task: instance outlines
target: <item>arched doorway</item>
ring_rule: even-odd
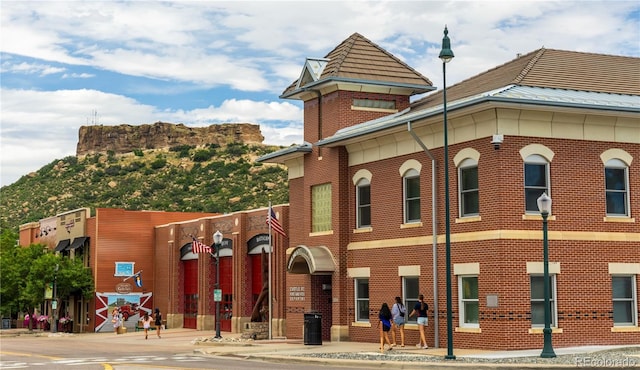
[[[220,329],[223,331],[231,331],[232,310],[233,298],[233,263],[232,259],[233,251],[231,239],[226,238],[222,240],[218,256],[220,259],[219,263],[220,273],[220,287],[222,294],[220,305]],[[215,275],[215,264],[214,262],[213,272]]]
[[[193,253],[192,252],[192,243],[188,243],[181,248],[181,262],[184,279],[183,280],[183,305],[182,309],[184,314],[183,323],[184,328],[197,329],[198,301],[198,255]]]
[[[270,253],[269,234],[258,234],[250,239],[247,243],[249,259],[249,265],[251,280],[250,284],[251,290],[251,308],[254,309],[260,295],[265,288],[266,279],[263,279],[263,270],[267,268],[265,258],[262,253]]]
[[[287,264],[287,272],[293,274],[305,274],[309,275],[311,288],[310,297],[311,303],[309,308],[313,311],[321,313],[322,317],[321,327],[323,340],[331,340],[332,313],[332,308],[331,304],[326,302],[332,302],[332,275],[335,270],[336,265],[331,252],[326,246],[316,246],[310,247],[303,245],[299,245],[292,251]]]

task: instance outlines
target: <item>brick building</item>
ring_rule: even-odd
[[[95,298],[86,301],[82,296],[59,297],[58,317],[68,314],[73,321],[73,332],[112,331],[110,312],[116,306],[125,308],[127,315],[131,314],[132,319],[125,322],[126,326],[133,330],[139,314],[159,306],[166,313],[167,306],[164,302],[154,297],[157,288],[157,262],[155,262],[154,226],[214,215],[210,213],[195,213],[148,211],[128,211],[121,209],[97,208],[93,217],[88,207],[64,212],[42,220],[25,224],[20,227],[19,242],[23,247],[37,242],[46,245],[49,249],[71,258],[81,258],[86,266],[91,268],[95,283]],[[51,315],[51,301],[46,301],[40,310],[43,314]],[[135,273],[140,273],[142,287],[135,284],[134,277]]]
[[[247,329],[255,307],[262,308],[258,318],[265,321],[268,316],[268,296],[265,291],[268,280],[268,254],[273,244],[271,259],[272,291],[272,336],[284,336],[285,286],[284,282],[286,255],[286,238],[270,231],[266,221],[268,207],[264,208],[159,225],[155,227],[154,265],[155,271],[155,300],[162,303],[169,327],[180,327],[207,330],[215,329],[216,250],[213,238],[215,232],[220,231],[223,237],[219,252],[220,286],[221,291],[220,312],[220,329],[224,332],[242,332]],[[276,217],[286,229],[288,224],[288,206],[273,206]],[[212,253],[193,253],[193,239],[212,247]]]
[[[391,304],[397,295],[411,308],[422,293],[429,304],[428,345],[446,346],[445,182],[444,165],[448,165],[450,205],[451,295],[455,348],[523,349],[541,347],[544,304],[542,219],[535,200],[544,192],[554,200],[548,226],[553,342],[556,347],[602,344],[639,344],[638,295],[640,268],[640,228],[635,217],[640,211],[640,59],[549,49],[536,50],[447,88],[448,160],[444,159],[443,98],[442,90],[410,103],[411,96],[435,90],[430,80],[359,34],[354,34],[323,58],[307,58],[299,79],[285,89],[281,97],[304,101],[304,144],[263,156],[257,160],[288,166],[290,190],[290,223],[286,267],[286,335],[291,338],[302,337],[305,311],[321,313],[323,339],[377,342],[377,313],[383,301]],[[415,318],[406,325],[409,346],[419,341]],[[447,68],[465,68],[454,61]]]

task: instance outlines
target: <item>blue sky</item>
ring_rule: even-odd
[[[540,47],[640,57],[640,4],[636,1],[404,1],[371,2],[367,1],[189,1],[4,1],[0,3],[0,155],[1,186],[6,185],[54,160],[75,154],[80,126],[96,123],[104,125],[149,124],[159,121],[177,123],[198,127],[217,123],[246,122],[259,124],[267,144],[288,145],[302,142],[303,107],[299,101],[278,99],[287,86],[298,78],[306,57],[322,57],[356,31],[384,48],[430,79],[439,90],[442,86],[441,63],[438,58],[444,25],[448,26],[451,45],[456,57],[447,67],[447,84],[454,84]]]

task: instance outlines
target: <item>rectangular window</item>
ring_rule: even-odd
[[[332,231],[332,200],[331,183],[313,186],[311,189],[312,195],[312,202],[311,206],[312,210],[312,232]]]
[[[404,223],[420,222],[420,179],[417,174],[414,176],[405,176],[404,179],[405,210],[405,218]],[[413,172],[414,170],[410,171]]]
[[[544,327],[544,275],[530,275],[531,291],[531,315],[532,327]],[[551,317],[551,326],[556,327],[557,309],[556,300],[555,277],[554,273],[549,275],[550,281],[550,295]]]
[[[478,173],[478,169],[477,165],[472,167],[460,168],[459,172],[460,184],[460,213],[462,217],[467,216],[479,215],[479,196]]]
[[[407,276],[402,278],[403,282],[403,291],[404,303],[407,309],[407,314],[404,319],[408,322],[417,322],[417,317],[409,317],[409,315],[418,301],[419,291],[419,278],[416,276]]]
[[[458,280],[459,288],[460,325],[462,327],[479,327],[479,309],[478,286],[478,276],[459,276]]]
[[[355,299],[356,315],[355,320],[358,322],[369,322],[369,279],[364,278],[355,279]]]
[[[627,172],[626,168],[605,168],[606,196],[606,211],[607,215],[618,216],[629,216],[627,205],[628,203],[627,182]]]
[[[371,226],[371,210],[370,189],[370,185],[368,181],[364,183],[357,186],[357,228],[367,227]]]
[[[128,277],[133,276],[134,272],[134,262],[115,262],[115,271],[114,276],[124,276]]]
[[[549,195],[547,178],[548,170],[548,164],[534,163],[525,163],[525,171],[524,175],[525,179],[525,192],[526,212],[531,212],[540,213],[537,204],[537,199],[545,192]]]
[[[635,282],[636,281],[635,276],[612,276],[613,308],[613,316],[614,326],[637,326],[637,319],[636,310],[637,302]]]
[[[394,101],[379,100],[369,99],[353,99],[352,104],[353,107],[356,107],[372,109],[395,110],[396,108],[396,102]]]

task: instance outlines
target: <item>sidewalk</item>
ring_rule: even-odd
[[[305,345],[302,340],[279,339],[255,341],[240,341],[237,334],[223,334],[223,340],[217,340],[210,336],[203,336],[203,340],[198,340],[194,353],[212,356],[236,356],[244,358],[284,362],[311,362],[321,364],[371,368],[378,367],[408,369],[427,368],[442,369],[465,368],[498,369],[522,369],[595,368],[640,369],[640,346],[588,346],[555,349],[556,358],[546,359],[540,358],[541,349],[513,351],[500,351],[469,349],[454,349],[455,360],[445,359],[447,348],[432,348],[425,350],[411,346],[401,347],[397,346],[380,354],[378,343],[345,342],[325,342],[321,345]]]

